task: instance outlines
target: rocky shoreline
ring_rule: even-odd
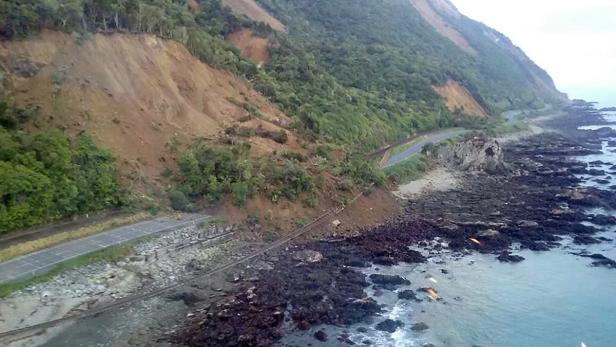
[[[566,117],[551,120],[548,126],[559,129],[561,133],[548,133],[505,145],[503,155],[507,167],[490,173],[482,172],[465,174],[461,185],[452,190],[437,192],[408,203],[405,216],[350,238],[324,240],[293,246],[268,259],[269,268],[240,282],[237,289],[221,301],[197,310],[183,327],[166,339],[173,344],[193,346],[267,346],[275,344],[282,336],[285,329],[305,330],[321,324],[344,326],[364,321],[380,313],[382,308],[363,290],[371,286],[378,290],[393,290],[407,280],[398,276],[377,275],[365,276],[360,269],[374,264],[388,266],[401,262],[414,263],[425,262],[425,257],[408,246],[415,245],[433,254],[445,248],[462,253],[475,251],[494,254],[495,258],[504,262],[519,262],[525,259],[511,252],[511,245],[519,244],[521,249],[545,252],[559,245],[564,236],[572,237],[575,244],[589,244],[605,241],[595,236],[601,226],[616,224],[616,218],[600,213],[587,213],[588,208],[616,209],[615,186],[602,189],[581,186],[579,175],[586,175],[596,180],[616,173],[616,166],[608,173],[578,161],[573,157],[597,153],[601,148],[601,143],[616,135],[609,127],[594,131],[576,131],[578,126],[603,121],[593,108],[574,106],[566,109]],[[588,257],[593,265],[615,268],[616,262],[602,255],[581,253],[582,257]],[[328,336],[323,330],[314,334],[315,342],[336,339],[341,343],[353,344],[346,335]],[[395,331],[400,322],[383,320],[373,327],[378,330]],[[416,292],[406,291],[399,293],[402,298],[417,299]],[[429,296],[431,288],[419,288]],[[436,237],[445,242],[433,242]]]

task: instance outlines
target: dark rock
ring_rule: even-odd
[[[379,323],[375,326],[375,329],[381,331],[385,331],[391,333],[395,332],[396,331],[398,327],[402,327],[405,324],[400,321],[389,319],[386,320]]]
[[[351,340],[350,339],[349,335],[345,334],[343,334],[338,337],[338,341],[339,341],[346,344],[351,345],[355,345],[355,343]]]
[[[314,333],[313,337],[318,340],[323,342],[326,341],[327,341],[327,335],[324,331],[320,330],[318,330],[318,331]]]
[[[423,331],[429,329],[428,325],[427,324],[423,322],[419,322],[412,325],[411,330],[416,331]]]
[[[397,275],[391,275],[373,274],[369,276],[369,277],[372,282],[380,288],[383,288],[389,290],[393,290],[397,287],[401,285],[410,285],[411,282]]]
[[[593,176],[603,176],[607,173],[605,171],[596,169],[590,169],[586,171],[587,174]]]
[[[574,237],[573,242],[578,245],[582,245],[595,244],[600,243],[600,241],[590,236],[584,235],[578,235]]]
[[[364,327],[360,327],[356,329],[356,331],[361,333],[365,333],[369,330],[368,329]]]
[[[530,250],[535,251],[549,251],[550,249],[548,245],[544,242],[532,242],[527,245]]]
[[[187,291],[183,291],[177,292],[167,296],[168,299],[174,301],[183,301],[186,306],[193,306],[197,303],[202,301],[206,299],[206,297],[194,290]]]
[[[418,299],[415,292],[412,290],[405,290],[398,293],[398,298],[404,300],[418,300]]]
[[[518,255],[514,255],[506,251],[504,251],[496,258],[501,262],[511,262],[513,263],[520,262],[526,259],[521,256]]]
[[[600,215],[591,215],[587,217],[587,220],[593,223],[594,224],[604,226],[612,225],[616,225],[616,217],[612,216]]]

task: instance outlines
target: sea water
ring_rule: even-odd
[[[383,307],[384,313],[368,322],[347,327],[317,326],[306,332],[287,334],[280,345],[312,346],[349,346],[336,338],[344,334],[357,345],[390,346],[400,347],[429,345],[463,347],[467,346],[496,347],[616,347],[616,270],[591,266],[592,259],[575,255],[582,251],[601,254],[616,260],[616,226],[604,227],[595,226],[602,230],[597,236],[611,240],[597,245],[574,245],[569,238],[563,238],[560,248],[545,252],[514,249],[513,253],[523,256],[525,260],[519,263],[500,263],[494,256],[475,253],[456,254],[445,251],[431,255],[425,264],[402,264],[390,267],[376,266],[362,270],[367,275],[374,273],[400,275],[411,281],[411,285],[399,287],[396,291],[374,291],[371,286],[365,291]],[[609,166],[616,164],[616,149],[604,142],[602,154],[576,158],[585,162],[600,160],[611,163],[595,167],[609,172]],[[376,324],[387,318],[402,321],[405,325],[392,333],[374,330]],[[415,290],[422,302],[398,299],[397,292],[407,289]],[[597,177],[583,177],[585,185],[608,189],[616,180],[608,175],[609,184],[601,184],[594,181]],[[324,330],[330,338],[324,343],[315,340],[311,335],[318,330]],[[412,324],[424,322],[430,328],[420,332],[412,331]],[[417,289],[432,287],[438,296],[430,297]],[[595,210],[588,212],[614,215],[613,211]],[[616,115],[612,113],[605,120],[616,121]],[[437,239],[431,242],[445,242]]]

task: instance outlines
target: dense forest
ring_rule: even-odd
[[[43,223],[70,216],[119,206],[122,202],[122,196],[117,182],[112,156],[106,151],[99,149],[88,135],[81,135],[74,142],[58,131],[48,131],[32,132],[23,130],[23,124],[36,115],[33,111],[13,108],[5,102],[0,102],[0,234],[15,229]]]

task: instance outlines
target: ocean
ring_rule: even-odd
[[[367,275],[374,273],[399,275],[409,280],[412,284],[389,291],[376,292],[370,287],[365,291],[386,309],[383,314],[372,321],[347,327],[317,326],[306,332],[285,336],[280,344],[287,346],[349,346],[333,337],[322,344],[311,337],[315,331],[322,330],[332,337],[343,335],[357,345],[389,346],[402,347],[412,346],[495,347],[616,347],[616,270],[591,266],[591,259],[573,254],[584,250],[590,253],[599,253],[616,260],[616,226],[604,227],[598,237],[604,237],[607,241],[597,245],[576,245],[568,238],[562,239],[562,247],[546,252],[535,252],[528,250],[514,250],[514,254],[522,255],[526,259],[519,263],[501,263],[492,255],[473,253],[462,255],[444,251],[423,264],[402,264],[390,267],[376,266],[362,270]],[[588,163],[598,160],[610,163],[595,168],[604,169],[616,163],[616,148],[604,142],[602,154],[577,158]],[[405,324],[393,333],[374,330],[374,325],[387,318],[401,321]],[[407,289],[417,291],[421,302],[398,299],[397,293]],[[609,185],[597,183],[589,176],[583,185],[605,187],[616,184],[616,179],[611,176]],[[419,322],[427,323],[428,329],[416,332],[410,327]],[[436,295],[419,294],[417,288],[433,288]],[[616,112],[611,112],[605,119],[616,122]],[[614,212],[600,210],[591,212],[614,215]]]

